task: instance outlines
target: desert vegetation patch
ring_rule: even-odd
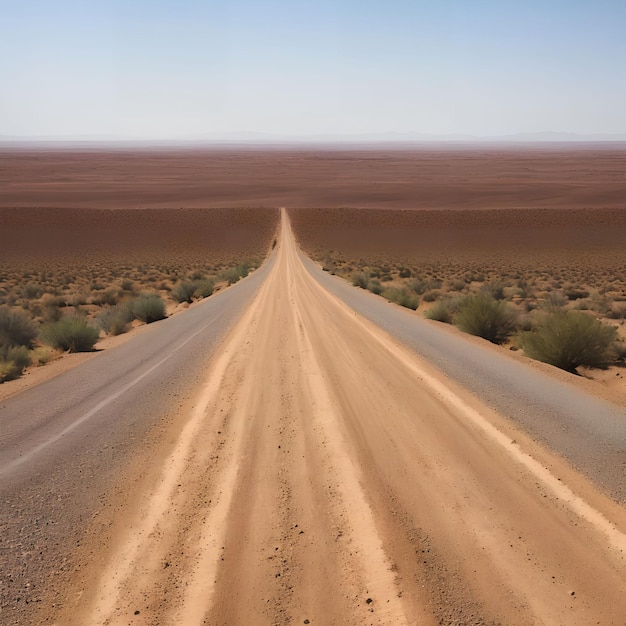
[[[258,267],[270,248],[277,227],[278,211],[267,209],[120,210],[36,209],[0,209],[0,382],[18,377],[29,365],[42,365],[63,353],[91,350],[103,336],[123,334],[138,324],[152,323],[239,280]]]
[[[623,363],[626,355],[626,210],[615,209],[575,210],[516,210],[418,211],[303,209],[290,211],[293,226],[302,247],[328,271],[344,277],[355,285],[409,308],[430,319],[457,325],[459,329],[514,349],[522,348],[527,355],[573,372],[580,366],[601,367]]]

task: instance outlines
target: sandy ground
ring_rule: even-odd
[[[559,144],[555,145],[516,147],[439,146],[410,149],[260,149],[156,149],[96,150],[92,148],[55,150],[0,148],[0,207],[87,207],[91,208],[186,207],[338,207],[448,209],[521,208],[575,208],[624,207],[626,190],[626,147],[622,144],[611,145]]]
[[[51,209],[33,206],[16,209],[0,207],[0,270],[8,271],[19,262],[32,261],[37,269],[50,269],[49,265],[55,261],[66,262],[68,271],[80,272],[78,265],[91,265],[100,276],[117,265],[141,261],[159,266],[175,265],[181,258],[193,262],[226,262],[237,256],[264,256],[277,225],[277,209],[178,209],[132,210],[125,208],[86,211],[66,204]]]
[[[163,463],[124,493],[108,543],[94,535],[84,548],[90,555],[91,567],[77,573],[64,614],[47,616],[60,624],[494,624],[622,624],[626,606],[623,590],[626,573],[626,512],[594,490],[580,475],[553,458],[549,467],[535,459],[532,441],[495,426],[503,422],[323,289],[303,267],[288,223],[285,219],[276,262],[252,306],[229,335],[176,436],[163,444]]]

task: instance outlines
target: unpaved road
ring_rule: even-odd
[[[256,296],[209,364],[204,377],[160,441],[152,440],[150,463],[122,487],[107,493],[106,529],[97,518],[81,546],[75,549],[77,568],[68,584],[61,607],[43,607],[37,618],[60,624],[525,624],[626,624],[626,510],[571,467],[349,307],[315,280],[302,262],[284,213],[280,243]]]

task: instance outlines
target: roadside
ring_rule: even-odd
[[[609,364],[601,368],[593,368],[579,367],[579,374],[572,374],[556,367],[528,357],[510,341],[503,342],[502,346],[464,332],[451,324],[430,320],[424,317],[424,313],[434,306],[432,302],[421,301],[415,310],[386,299],[379,294],[371,293],[352,284],[351,280],[346,276],[338,273],[334,275],[348,286],[368,297],[383,301],[391,306],[408,314],[414,315],[421,323],[433,326],[441,331],[456,337],[461,337],[466,341],[482,348],[513,359],[552,377],[560,382],[569,384],[579,389],[603,399],[621,406],[626,406],[626,363]],[[323,262],[313,261],[320,270],[327,271]],[[626,336],[626,332],[620,325],[619,330],[619,337]]]
[[[101,333],[101,337],[95,345],[92,351],[71,353],[67,352],[59,352],[47,363],[28,367],[19,378],[3,382],[0,386],[0,401],[5,400],[74,368],[97,356],[100,352],[112,349],[127,342],[145,331],[151,325],[146,323],[132,324],[127,332],[120,335],[112,336]],[[191,303],[169,304],[166,309],[167,313],[166,319],[172,317],[201,304],[206,298]],[[231,286],[226,282],[216,283],[212,297]]]

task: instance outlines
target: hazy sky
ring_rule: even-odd
[[[294,135],[399,132],[489,135],[546,131],[585,133],[626,133],[626,0],[272,0],[177,1],[155,0],[0,0],[0,135],[104,135],[134,138],[175,138],[239,131]]]

